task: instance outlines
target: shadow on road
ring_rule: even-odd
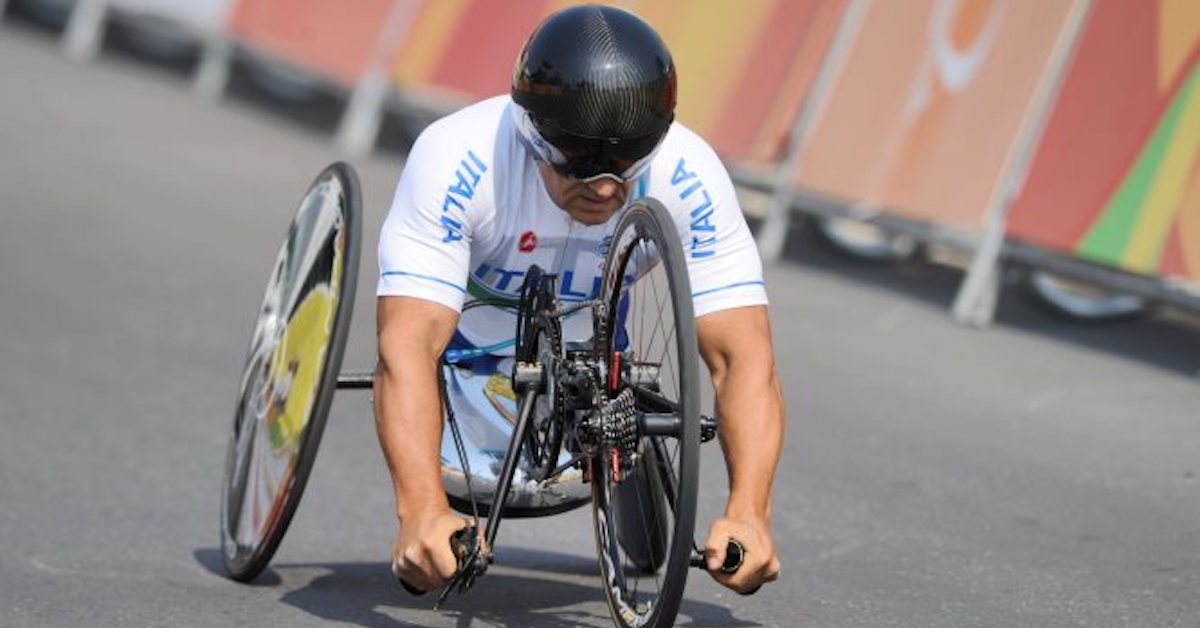
[[[223,578],[227,577],[221,558],[220,551],[216,548],[198,548],[193,551],[193,556],[197,563],[210,573]],[[282,583],[281,576],[268,566],[257,578],[252,581],[244,584],[251,587],[269,587],[276,586]]]
[[[1139,361],[1176,374],[1196,377],[1200,372],[1200,316],[1175,310],[1158,309],[1141,318],[1098,323],[1065,319],[1048,313],[1019,285],[1004,285],[995,320],[996,325],[1009,327],[1041,336],[1050,341],[1071,343],[1124,358]],[[947,325],[953,325],[950,309],[963,276],[962,269],[920,260],[880,263],[857,260],[831,250],[803,220],[797,220],[788,237],[784,255],[785,262],[813,269],[945,310]]]
[[[519,548],[509,548],[498,554],[497,563],[465,596],[452,595],[440,613],[455,618],[455,626],[470,627],[477,620],[488,625],[506,627],[570,628],[582,625],[606,625],[609,620],[603,609],[604,594],[597,579],[586,584],[570,581],[597,574],[594,563],[577,556]],[[430,613],[435,596],[413,597],[404,592],[393,579],[388,564],[381,562],[347,562],[343,563],[281,564],[267,569],[250,586],[281,589],[280,601],[322,619],[353,624],[367,628],[392,628],[418,625],[395,618],[408,612]],[[677,623],[681,626],[714,626],[751,627],[759,624],[736,618],[727,607],[685,599]],[[223,575],[219,552],[216,548],[199,548],[192,554],[207,571]],[[320,572],[297,589],[285,590],[281,586],[289,572],[313,572]]]

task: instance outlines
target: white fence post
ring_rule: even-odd
[[[390,83],[389,76],[390,64],[398,47],[405,40],[422,0],[399,0],[394,3],[374,50],[368,66],[355,87],[339,125],[335,142],[349,155],[360,156],[369,152],[374,144],[381,124]]]
[[[993,320],[1000,287],[1000,273],[999,260],[1006,234],[1008,210],[1020,191],[1061,86],[1062,76],[1074,51],[1090,8],[1091,0],[1077,0],[1051,53],[1045,76],[1031,105],[1028,122],[1020,132],[1009,162],[987,208],[987,222],[965,277],[956,295],[952,308],[953,318],[960,323],[984,328]]]
[[[794,198],[792,179],[797,166],[812,123],[822,109],[833,86],[833,80],[841,66],[858,32],[871,0],[853,0],[847,7],[837,31],[821,63],[811,88],[789,133],[787,152],[783,159],[777,166],[772,176],[773,198],[764,224],[757,239],[758,248],[763,261],[768,264],[776,261],[782,252],[788,231]]]
[[[213,103],[220,99],[227,85],[232,61],[234,44],[228,35],[215,29],[205,35],[202,53],[193,81],[192,89],[195,96],[203,102]]]
[[[91,61],[97,54],[103,39],[107,10],[107,0],[79,0],[72,11],[62,38],[62,46],[67,56],[76,61]]]
[[[335,141],[342,150],[353,156],[360,156],[369,152],[373,146],[381,126],[389,84],[387,72],[381,68],[371,67],[365,73],[356,86],[340,122]]]

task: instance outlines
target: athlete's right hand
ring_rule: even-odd
[[[454,575],[457,569],[457,560],[452,550],[450,540],[453,533],[470,526],[466,520],[445,509],[411,516],[401,522],[392,551],[392,571],[410,591],[423,593],[439,589]]]

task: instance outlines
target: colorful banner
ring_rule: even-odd
[[[1008,232],[1011,237],[1129,271],[1200,280],[1200,3],[1193,0],[1096,0],[1022,192],[1010,212]]]
[[[368,66],[395,0],[355,0],[351,2],[330,2],[326,0],[238,0],[230,14],[229,25],[232,35],[244,43],[267,52],[296,65],[313,70],[325,78],[347,86],[354,86]]]
[[[842,19],[847,0],[758,0],[738,3],[719,0],[636,0],[610,3],[635,12],[657,29],[672,51],[680,79],[678,118],[708,139],[724,158],[746,162],[771,163],[782,157],[791,126]],[[548,14],[575,3],[568,0],[362,0],[347,4],[313,0],[236,0],[229,19],[231,33],[242,42],[347,86],[356,83],[370,62],[388,15],[400,2],[414,5],[413,18],[395,52],[391,74],[397,86],[403,91],[431,93],[463,104],[507,91],[515,59],[529,34]],[[128,0],[132,2],[169,2],[165,0]]]
[[[909,0],[872,3],[827,99],[816,117],[798,163],[795,183],[848,202],[892,211],[912,218],[977,231],[983,228],[986,211],[1008,166],[1038,90],[1043,86],[1052,49],[1063,32],[1075,0]]]
[[[657,29],[672,51],[679,76],[679,119],[708,139],[725,158],[769,162],[781,156],[791,124],[842,17],[845,0],[759,0],[752,2],[677,0],[643,0],[639,2],[612,3],[636,13]],[[393,75],[401,89],[439,91],[464,102],[507,92],[515,59],[529,34],[546,15],[572,3],[559,0],[533,0],[515,3],[498,0],[441,0],[425,2],[396,58]]]

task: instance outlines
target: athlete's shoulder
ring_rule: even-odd
[[[450,114],[430,124],[419,136],[409,152],[395,193],[389,220],[397,225],[406,225],[415,230],[424,229],[430,233],[436,232],[445,243],[477,235],[477,229],[488,222],[494,205],[496,176],[494,158],[499,126],[507,110],[508,96],[503,96],[482,101]]]
[[[651,175],[650,192],[661,194],[692,179],[700,179],[724,190],[731,189],[728,172],[717,153],[705,139],[682,123],[676,121],[671,126],[656,154],[650,166]]]
[[[480,159],[490,159],[497,134],[507,110],[509,98],[506,94],[477,102],[435,120],[422,131],[410,150],[410,163],[436,161],[443,157],[453,160],[471,150]]]
[[[744,221],[735,191],[728,173],[718,155],[704,139],[681,123],[676,122],[671,127],[650,166],[646,195],[659,200],[673,217],[679,232],[684,238],[689,258],[697,260],[717,255],[720,242],[744,228]]]
[[[650,177],[648,193],[657,197],[671,209],[673,197],[680,195],[685,199],[698,190],[691,189],[699,185],[704,186],[709,193],[719,192],[723,196],[733,196],[729,174],[717,153],[703,138],[677,120],[670,128],[650,166]],[[737,199],[731,199],[735,205]]]
[[[458,191],[467,199],[474,199],[474,190],[482,180],[490,178],[498,135],[502,121],[506,117],[509,97],[504,95],[477,102],[445,116],[428,125],[420,134],[409,151],[401,180],[402,185],[407,184],[419,190],[426,190],[435,196],[450,187],[451,191]]]
[[[674,165],[681,158],[690,161],[705,161],[706,165],[719,167],[724,171],[724,167],[716,152],[703,137],[679,121],[675,121],[669,129],[655,159],[655,166],[660,160]]]
[[[511,98],[506,94],[492,97],[473,103],[446,115],[429,124],[420,135],[441,139],[460,138],[465,139],[477,139],[480,133],[490,131],[493,135],[499,126],[501,118],[506,112]]]

